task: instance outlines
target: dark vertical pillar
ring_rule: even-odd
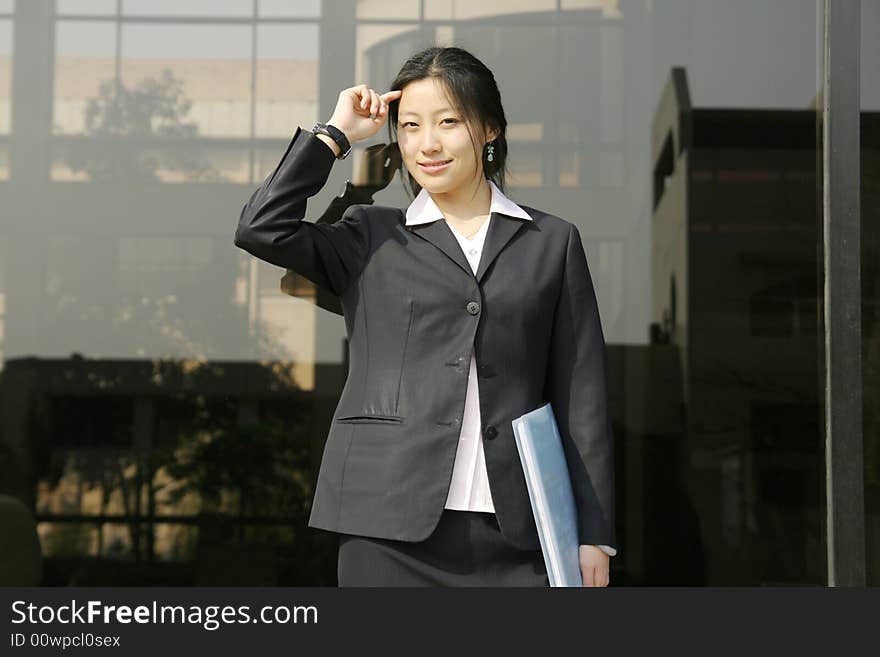
[[[842,2],[825,0],[825,60],[823,106],[823,215],[824,259],[826,479],[828,586],[864,586],[866,581],[865,556],[865,518],[863,474],[860,273],[860,81],[859,68],[860,46],[860,1]]]

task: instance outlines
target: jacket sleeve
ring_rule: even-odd
[[[252,194],[241,212],[234,240],[235,245],[262,260],[296,272],[320,286],[339,296],[354,282],[364,267],[369,246],[368,223],[366,214],[360,205],[349,206],[338,222],[320,224],[304,221],[307,199],[319,192],[326,182],[335,159],[333,152],[312,133],[298,127],[282,159],[275,169]]]
[[[611,556],[617,552],[614,515],[614,444],[607,398],[607,357],[595,293],[578,227],[571,224],[569,234],[563,280],[555,311],[548,367],[548,395],[560,432],[572,484],[578,515],[579,544],[598,545]]]

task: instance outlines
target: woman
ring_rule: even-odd
[[[615,554],[613,441],[606,399],[606,353],[595,296],[579,232],[573,224],[545,212],[517,204],[503,194],[507,125],[494,76],[478,59],[463,49],[433,47],[412,55],[384,95],[362,84],[342,91],[331,119],[308,132],[298,128],[281,162],[243,207],[234,243],[259,258],[297,272],[340,297],[349,340],[349,370],[324,449],[309,525],[339,533],[339,585],[545,586],[549,584],[510,420],[551,401],[562,436],[578,511],[581,568],[585,586],[607,586],[610,555]],[[373,137],[386,123],[398,146],[415,199],[406,209],[355,204],[334,224],[303,222],[307,200],[324,186],[334,161],[347,155],[352,143]]]

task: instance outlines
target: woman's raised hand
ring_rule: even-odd
[[[328,122],[343,132],[351,144],[369,138],[378,132],[387,123],[389,103],[400,98],[402,90],[390,91],[380,95],[374,90],[363,84],[345,89],[340,93],[336,107],[331,118]]]

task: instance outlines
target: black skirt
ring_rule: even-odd
[[[338,581],[340,587],[361,586],[388,586],[392,587],[417,586],[549,587],[549,581],[541,550],[522,550],[507,543],[502,536],[494,513],[463,511],[444,509],[435,531],[424,541],[410,542],[343,534],[339,536]]]

